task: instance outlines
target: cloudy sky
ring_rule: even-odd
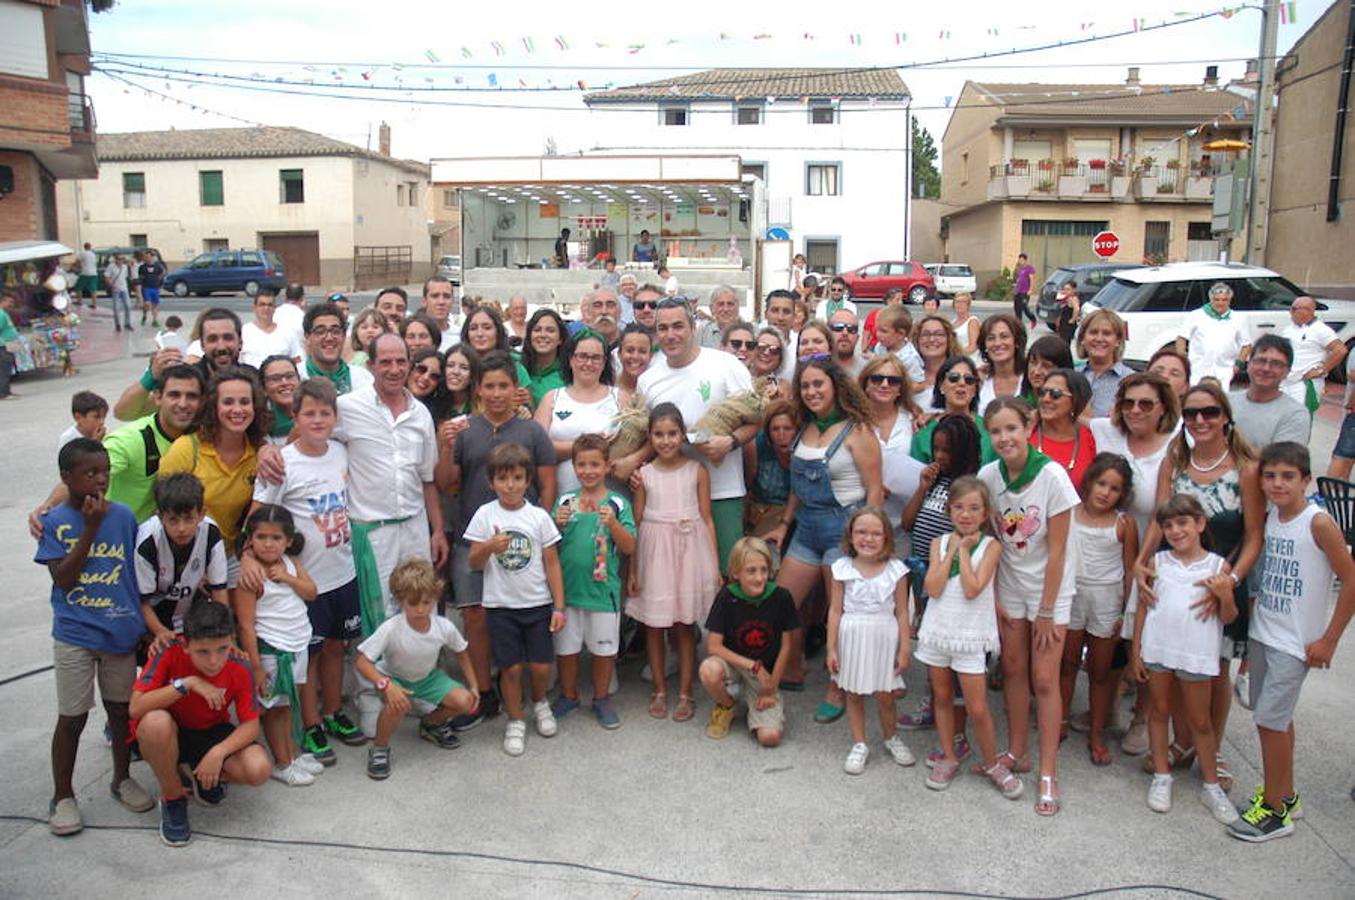
[[[1219,64],[1223,80],[1239,76],[1259,45],[1261,14],[1249,8],[1192,22],[1188,18],[1225,7],[1196,0],[1137,0],[1131,5],[1051,0],[1022,4],[993,0],[956,0],[943,4],[899,4],[882,19],[879,2],[780,2],[771,18],[765,5],[689,1],[618,5],[612,15],[593,15],[580,5],[519,0],[502,16],[493,5],[393,0],[378,4],[356,0],[236,0],[229,5],[167,0],[123,0],[110,12],[91,17],[91,39],[99,71],[89,82],[102,132],[289,124],[365,146],[383,119],[392,126],[394,154],[417,159],[452,156],[540,154],[550,137],[562,153],[617,143],[602,115],[586,113],[580,92],[716,67],[755,66],[901,66],[919,117],[939,141],[964,80],[1119,83],[1130,65],[1142,67],[1144,83],[1199,83],[1208,64]],[[1328,8],[1315,0],[1298,0],[1294,22],[1280,25],[1281,54]],[[1132,29],[1138,24],[1184,23],[1082,45],[1070,42]],[[987,53],[990,59],[918,67],[929,63]],[[1039,52],[995,56],[1018,48],[1065,43]]]

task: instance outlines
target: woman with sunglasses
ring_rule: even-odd
[[[790,384],[787,380],[779,377],[785,353],[785,342],[777,328],[769,326],[762,329],[757,336],[753,354],[748,359],[747,364],[754,379],[767,378],[764,394],[768,400],[782,399],[789,400],[791,396]]]
[[[750,361],[756,351],[756,339],[754,326],[742,320],[737,320],[726,327],[721,335],[720,344],[720,349],[733,355],[746,366],[750,366]]]
[[[573,335],[562,357],[562,369],[565,385],[543,395],[535,414],[536,420],[547,433],[554,447],[557,461],[557,487],[560,492],[573,491],[580,487],[572,462],[574,440],[584,434],[609,434],[615,430],[617,417],[626,399],[614,384],[611,357],[602,336],[586,327]]]
[[[979,397],[979,408],[984,411],[995,398],[1019,395],[1023,391],[1026,363],[1027,333],[1025,327],[1012,315],[1003,313],[985,319],[980,329],[978,343],[980,356],[984,365],[984,382]],[[1033,406],[1036,398],[1029,396],[1026,400]]]
[[[957,355],[946,359],[938,371],[930,405],[941,410],[941,414],[935,417],[915,434],[910,444],[910,456],[926,465],[931,463],[932,434],[936,429],[938,421],[946,415],[961,415],[971,419],[979,432],[981,464],[987,464],[996,458],[987,433],[979,404],[982,379],[974,362],[967,357]]]
[[[1083,475],[1098,451],[1096,441],[1090,429],[1079,420],[1091,397],[1091,387],[1081,374],[1070,369],[1059,369],[1048,374],[1037,392],[1037,423],[1030,436],[1030,444],[1067,471],[1073,484],[1081,484]]]
[[[962,351],[950,323],[938,313],[924,316],[914,327],[913,339],[923,363],[924,376],[921,382],[912,386],[915,394],[926,395],[930,393],[934,399],[937,373],[947,359],[961,355]],[[935,408],[929,408],[928,412],[940,412]]]
[[[445,419],[446,391],[444,376],[444,358],[435,347],[426,347],[416,351],[411,355],[409,375],[406,386],[415,397],[427,408],[435,423]]]
[[[883,479],[887,484],[895,470],[904,467],[916,426],[924,415],[916,403],[904,367],[891,353],[870,358],[858,377],[858,383],[866,398],[868,415],[881,450],[883,465]],[[885,509],[896,531],[901,531],[899,523],[908,497],[892,495],[886,490]],[[901,534],[896,534],[896,546],[901,552],[905,546]]]
[[[1235,426],[1231,405],[1223,390],[1209,381],[1190,388],[1182,405],[1183,430],[1172,441],[1157,481],[1156,498],[1159,505],[1180,492],[1197,498],[1206,512],[1213,551],[1231,563],[1231,573],[1216,576],[1209,581],[1229,579],[1240,614],[1225,629],[1224,650],[1237,659],[1245,652],[1250,617],[1246,581],[1261,553],[1266,512],[1254,451]],[[1140,602],[1152,602],[1153,556],[1164,544],[1161,529],[1155,521],[1150,521],[1145,533],[1136,570]],[[1211,716],[1216,734],[1223,734],[1232,698],[1230,659],[1223,659],[1212,686]],[[1168,752],[1172,768],[1187,768],[1194,759],[1194,747],[1183,717],[1173,710],[1174,741]],[[1227,792],[1234,778],[1221,756],[1218,760],[1218,783]]]
[[[567,334],[567,328],[561,316],[554,309],[542,308],[533,313],[527,324],[527,336],[521,352],[521,362],[531,378],[531,390],[533,401],[538,404],[546,393],[564,385],[560,369],[560,349]],[[475,348],[477,353],[484,353],[479,348]]]
[[[294,394],[300,382],[297,366],[289,356],[279,354],[267,357],[259,366],[259,373],[270,414],[270,428],[267,440],[269,444],[284,446],[294,426],[292,415]]]

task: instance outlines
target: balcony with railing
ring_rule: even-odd
[[[74,92],[69,92],[67,106],[68,123],[72,140],[80,142],[94,143],[97,125],[92,101],[88,95]]]
[[[1040,160],[1012,159],[989,168],[988,199],[1111,201],[1195,201],[1212,199],[1213,175],[1207,165],[1195,164],[1185,170],[1174,160],[1158,167],[1150,157],[1137,160]]]

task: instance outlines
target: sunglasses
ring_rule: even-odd
[[[1142,412],[1149,412],[1157,406],[1159,401],[1155,399],[1143,398],[1125,398],[1120,401],[1120,408],[1124,411],[1130,411],[1136,409]]]
[[[956,372],[949,372],[946,376],[946,382],[953,384],[958,384],[962,382],[966,385],[970,386],[977,385],[978,379],[975,375]]]
[[[726,342],[730,348],[736,350],[752,350],[758,347],[755,340],[739,339],[731,339]]]
[[[756,343],[756,352],[770,354],[779,355],[783,352],[783,348],[778,345],[760,343]]]
[[[637,301],[632,302],[633,309],[642,310],[656,309],[658,305],[658,301]]]
[[[869,375],[867,379],[869,383],[876,385],[901,386],[903,382],[903,377],[896,375],[889,375],[876,373]]]
[[[1059,388],[1049,387],[1043,387],[1038,392],[1038,396],[1042,398],[1046,398],[1057,401],[1065,397],[1071,396],[1070,392]]]
[[[1182,415],[1183,419],[1188,420],[1196,418],[1202,418],[1207,421],[1212,421],[1220,418],[1223,412],[1222,407],[1218,405],[1211,405],[1199,407],[1188,407],[1182,409]]]
[[[859,331],[859,325],[841,322],[830,324],[829,328],[832,332],[839,333],[845,332],[851,334],[857,334]]]
[[[438,368],[429,366],[424,364],[419,364],[414,367],[414,372],[419,375],[440,377],[442,373]]]

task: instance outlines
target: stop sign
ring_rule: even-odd
[[[1095,254],[1103,258],[1108,258],[1114,255],[1119,249],[1120,241],[1115,233],[1109,230],[1100,232],[1093,237],[1092,248]]]

